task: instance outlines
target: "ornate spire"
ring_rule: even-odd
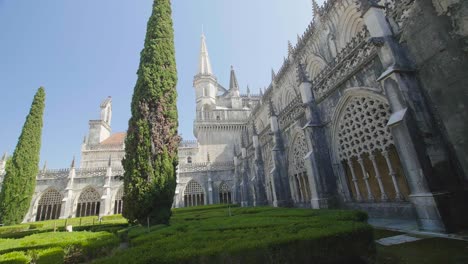
[[[42,169],[42,172],[46,172],[47,168],[47,161],[45,161]]]
[[[75,156],[73,156],[73,159],[71,164],[71,168],[75,168]]]
[[[271,70],[271,76],[272,82],[274,82],[276,77],[276,74],[273,68]]]
[[[261,98],[263,95],[263,90],[260,86],[259,91]]]
[[[112,157],[113,156],[109,155],[108,163],[108,167],[111,167],[112,163]]]
[[[7,157],[7,152],[5,152],[2,157],[2,161],[6,161]]]
[[[303,64],[302,63],[298,63],[297,66],[297,72],[296,70],[297,76],[297,80],[299,84],[306,82],[310,82],[307,72],[306,72]]]
[[[250,96],[250,89],[248,84],[247,87],[247,95]]]
[[[205,36],[203,32],[201,38],[201,44],[199,61],[198,74],[207,75],[213,75],[212,70],[208,52],[207,47],[205,40]]]
[[[233,94],[236,92],[237,92],[237,97],[239,94],[239,87],[235,72],[233,66],[231,66],[230,80],[230,84],[229,89],[230,93]]]

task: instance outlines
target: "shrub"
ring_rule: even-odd
[[[55,248],[50,248],[42,250],[37,251],[37,259],[35,263],[38,264],[60,264],[64,262],[64,249],[59,247],[53,247]]]
[[[0,255],[0,263],[7,264],[27,264],[31,262],[31,258],[21,251],[14,251],[16,252],[12,252]]]

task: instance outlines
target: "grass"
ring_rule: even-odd
[[[466,241],[442,238],[434,238],[432,237],[413,242],[389,246],[376,245],[377,251],[377,264],[408,264],[412,263],[425,264],[437,264],[441,263],[454,264],[463,264],[468,263],[468,242]],[[373,235],[378,239],[403,234],[398,232],[376,229]]]
[[[232,217],[227,207],[218,205],[193,208],[175,209],[172,217],[170,226],[153,226],[149,230],[145,227],[135,227],[127,229],[127,235],[130,245],[129,249],[116,252],[113,256],[97,260],[96,263],[225,263],[255,263],[262,262],[273,263],[296,262],[300,263],[313,261],[319,263],[327,261],[352,260],[363,261],[359,257],[372,259],[375,248],[372,235],[372,228],[366,223],[367,215],[363,212],[332,210],[285,209],[267,207],[245,208],[234,207],[230,209]]]

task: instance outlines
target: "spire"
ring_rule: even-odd
[[[260,92],[260,96],[262,97],[263,95],[263,91],[261,87],[259,88]]]
[[[302,63],[298,63],[297,68],[297,80],[299,84],[306,82],[310,82],[307,74]]]
[[[247,86],[247,95],[250,96],[250,89],[248,85]]]
[[[75,168],[75,156],[73,156],[73,159],[71,164],[71,168]]]
[[[112,163],[112,158],[110,154],[109,156],[108,163],[108,167],[111,167]]]
[[[43,167],[42,172],[46,172],[47,168],[47,161],[45,161]]]
[[[239,91],[239,87],[238,83],[233,66],[231,66],[230,81],[229,91],[232,93],[237,91],[238,93]]]
[[[276,78],[276,74],[274,70],[275,69],[271,69],[271,78],[273,83],[275,79]]]
[[[2,157],[2,161],[6,161],[7,157],[7,153],[6,151]]]
[[[201,45],[200,52],[199,63],[198,74],[208,75],[212,75],[212,70],[208,52],[206,44],[205,37],[204,33],[202,33],[201,40]]]

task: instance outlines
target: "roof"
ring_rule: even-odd
[[[117,145],[124,144],[125,136],[126,138],[126,133],[124,132],[120,132],[112,134],[109,138],[108,138],[100,143],[102,145]]]

